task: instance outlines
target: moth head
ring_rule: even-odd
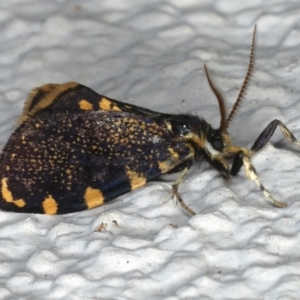
[[[216,129],[210,128],[207,133],[206,136],[204,143],[204,149],[207,154],[212,158],[216,157],[217,156],[230,156],[231,137],[230,136],[227,132],[221,131],[220,129]]]
[[[175,115],[168,118],[168,125],[169,129],[175,137],[177,141],[184,142],[191,144],[195,149],[204,150],[209,156],[213,156],[221,154],[227,149],[231,142],[230,136],[225,132],[223,132],[219,129],[215,129],[209,124],[204,120],[194,115]]]
[[[218,101],[220,114],[220,125],[218,129],[212,128],[206,121],[202,120],[197,116],[191,115],[172,115],[167,118],[167,126],[168,128],[177,139],[175,140],[189,143],[196,149],[203,152],[204,151],[211,159],[230,156],[242,150],[248,157],[250,152],[247,149],[239,147],[235,147],[231,145],[231,138],[228,132],[228,128],[236,112],[244,97],[254,67],[256,30],[256,25],[253,34],[250,56],[247,73],[238,96],[229,114],[227,115],[226,107],[224,98],[222,94],[214,84],[210,77],[207,67],[204,65],[205,72],[209,85]]]
[[[231,139],[229,135],[229,134],[226,133],[221,131],[220,129],[210,129],[207,134],[206,138],[207,142],[214,150],[219,152],[223,152],[226,147],[231,144]]]

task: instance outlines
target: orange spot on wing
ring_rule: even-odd
[[[7,182],[8,179],[7,178],[3,178],[2,181],[2,190],[1,188],[2,196],[3,198],[6,202],[15,204],[16,206],[21,208],[25,206],[25,201],[22,199],[14,200],[11,192],[8,187]]]
[[[133,171],[128,170],[126,173],[130,182],[131,188],[131,190],[134,190],[140,187],[145,185],[146,183],[147,182],[145,177],[138,173]]]
[[[121,110],[118,106],[108,99],[104,97],[99,101],[99,105],[100,109],[104,110],[108,110],[121,111]]]
[[[85,110],[92,110],[93,108],[92,104],[86,100],[84,99],[80,100],[79,103],[80,109]]]
[[[53,215],[57,213],[58,206],[56,201],[55,201],[51,195],[50,195],[42,202],[44,213],[47,214]]]
[[[169,171],[175,167],[178,164],[179,154],[172,149],[173,148],[168,148],[168,153],[169,151],[170,155],[166,160],[162,161],[158,161],[158,163],[159,169],[163,172],[161,173],[165,173]]]
[[[159,168],[163,173],[168,171],[170,166],[171,165],[167,162],[169,161],[159,161],[158,164]]]
[[[94,189],[90,187],[88,187],[85,192],[84,197],[85,202],[87,206],[89,209],[102,205],[104,202],[104,198],[102,192],[98,189]]]

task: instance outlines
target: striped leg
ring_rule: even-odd
[[[248,157],[244,156],[243,159],[243,161],[245,169],[246,176],[251,180],[255,182],[259,188],[268,199],[269,199],[272,204],[278,207],[283,208],[287,206],[287,204],[280,202],[272,197],[272,196],[265,188],[261,182],[253,165]]]
[[[179,178],[173,183],[172,188],[172,192],[171,197],[174,197],[175,203],[176,204],[179,202],[183,209],[185,209],[189,214],[194,215],[196,214],[192,209],[187,206],[181,197],[178,191],[178,188],[180,184],[181,184],[188,172],[190,168],[190,166],[186,166]]]
[[[278,125],[286,139],[295,144],[299,146],[300,146],[300,141],[295,138],[295,137],[290,131],[281,121],[277,120],[273,120],[262,132],[257,139],[253,145],[251,149],[251,151],[256,152],[260,150],[270,139],[274,133]]]
[[[264,129],[257,139],[253,145],[251,149],[252,153],[259,151],[270,139],[273,135],[278,125],[281,130],[285,138],[290,142],[300,146],[300,141],[296,139],[294,135],[290,131],[281,121],[275,119]],[[255,182],[259,188],[263,193],[270,201],[274,205],[282,208],[287,206],[287,204],[280,202],[273,198],[271,194],[267,191],[261,182],[254,167],[251,162],[250,159],[241,153],[239,157],[237,157],[237,161],[242,160],[245,168],[246,176],[251,180]],[[239,163],[236,164],[239,166]]]

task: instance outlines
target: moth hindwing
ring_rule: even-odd
[[[288,140],[299,145],[300,143],[282,122],[274,120],[262,131],[250,150],[242,147],[232,145],[228,127],[241,103],[253,71],[255,46],[256,26],[253,35],[247,74],[237,99],[227,118],[224,98],[212,81],[205,66],[205,72],[210,86],[218,101],[221,119],[219,128],[215,129],[205,120],[195,115],[187,114],[165,114],[118,101],[98,94],[87,87],[74,82],[62,84],[48,84],[35,89],[30,94],[26,102],[16,130],[10,137],[2,152],[0,159],[0,209],[8,211],[34,213],[57,214],[69,213],[96,207],[121,195],[140,187],[163,174],[178,171],[183,171],[172,187],[172,195],[189,213],[195,214],[183,201],[178,191],[179,186],[193,163],[204,159],[226,178],[236,176],[243,166],[248,178],[256,183],[265,196],[276,206],[284,208],[285,204],[275,200],[262,184],[250,160],[251,156],[262,148],[269,141],[278,125]],[[234,157],[232,166],[225,160],[229,157]]]

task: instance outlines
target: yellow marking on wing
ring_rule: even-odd
[[[94,189],[90,187],[88,187],[85,192],[84,197],[85,202],[87,206],[89,209],[102,205],[104,202],[104,197],[100,189]]]
[[[180,158],[179,153],[177,153],[174,149],[170,148],[167,149],[170,154],[165,161],[158,161],[158,166],[162,173],[165,173],[173,169],[178,165],[186,160],[194,158],[195,154],[194,148],[188,143],[186,144],[185,144],[190,150],[190,154],[183,158],[185,159]]]
[[[108,110],[121,111],[121,110],[118,106],[108,99],[104,97],[99,101],[99,105],[100,109],[104,110]]]
[[[69,89],[72,89],[78,86],[79,84],[75,82],[68,82],[63,84],[54,84],[50,83],[33,89],[29,94],[24,106],[22,114],[18,121],[18,125],[22,123],[30,117],[34,115],[39,111],[44,109],[53,103],[61,93]],[[32,103],[38,98],[40,93],[44,94],[43,95],[32,108]]]
[[[91,103],[84,99],[80,100],[79,103],[80,109],[85,110],[91,110],[93,109],[93,105]]]
[[[158,164],[159,168],[162,172],[163,173],[167,172],[170,168],[170,164],[168,160],[164,161],[159,161]]]
[[[172,158],[177,159],[179,156],[180,155],[171,148],[168,148],[169,153],[171,154]]]
[[[169,151],[170,155],[166,160],[162,161],[158,161],[158,165],[160,170],[164,173],[170,170],[175,167],[178,163],[179,154],[172,149],[173,148],[168,148],[168,153]]]
[[[130,182],[131,188],[131,190],[134,190],[146,184],[146,178],[140,174],[136,172],[128,170],[126,173]]]
[[[45,214],[48,214],[53,215],[57,213],[58,205],[54,198],[50,195],[42,202],[43,209]]]
[[[25,201],[22,199],[14,200],[11,192],[8,187],[7,183],[8,179],[7,178],[3,178],[2,181],[2,190],[1,188],[2,196],[3,198],[6,202],[15,204],[16,206],[21,208],[25,206]]]

